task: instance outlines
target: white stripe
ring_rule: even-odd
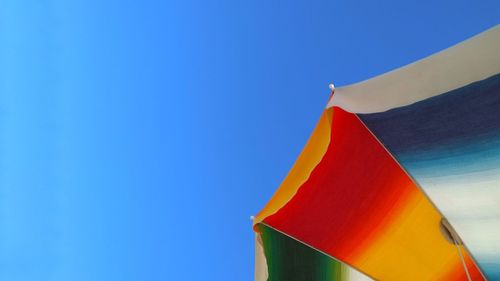
[[[480,262],[499,261],[500,255],[500,169],[486,171],[459,175],[427,178],[423,177],[419,178],[418,182],[425,191],[436,204],[447,218],[473,255]]]
[[[492,76],[500,72],[500,24],[459,44],[421,60],[379,76],[357,83],[348,86],[337,88],[333,97],[328,103],[326,107],[338,106],[350,112],[357,113],[367,113],[382,112],[394,108],[411,104],[424,99],[444,93]]]
[[[257,281],[267,281],[268,279],[268,272],[267,261],[265,256],[263,247],[260,236],[257,232],[255,235],[255,267],[254,280]]]

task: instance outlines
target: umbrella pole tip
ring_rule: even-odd
[[[335,89],[335,87],[333,83],[330,83],[329,85],[329,89],[332,91],[336,90]]]
[[[250,216],[250,220],[252,220],[252,221],[256,218],[253,216],[254,215]]]

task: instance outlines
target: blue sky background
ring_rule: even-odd
[[[249,217],[263,207],[288,171],[312,130],[329,96],[328,82],[344,85],[374,76],[424,57],[467,38],[500,22],[500,1],[369,1],[133,1],[59,0],[47,1],[1,0],[0,5],[0,280],[253,280],[253,235]]]

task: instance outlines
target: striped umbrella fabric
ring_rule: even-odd
[[[497,26],[457,45],[417,62],[366,81],[335,89],[310,138],[290,171],[275,194],[253,221],[256,234],[256,280],[500,280],[500,27]]]

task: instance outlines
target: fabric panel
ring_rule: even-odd
[[[346,263],[377,280],[456,280],[445,278],[449,276],[467,277],[455,245],[446,240],[439,230],[441,216],[404,171],[355,115],[336,107],[333,113],[331,142],[326,153],[309,178],[300,188],[294,197],[275,214],[266,218],[265,223],[312,247],[320,250]],[[475,281],[484,279],[471,260],[469,265]],[[464,255],[468,257],[467,251],[463,248]]]
[[[489,280],[500,280],[500,73],[489,78],[420,102],[381,113],[359,115],[362,120],[404,167],[424,190],[453,226],[482,268]]]

